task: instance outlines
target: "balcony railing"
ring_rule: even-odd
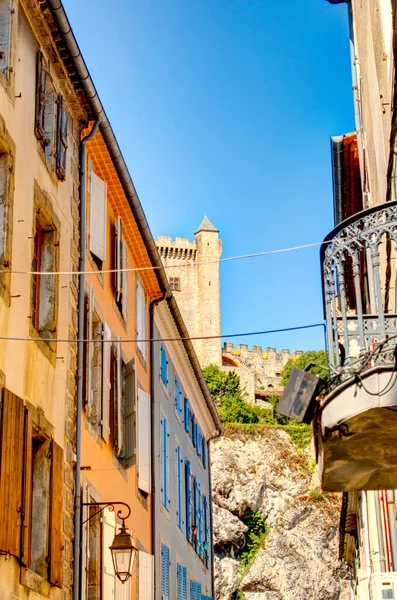
[[[325,239],[321,251],[324,303],[327,332],[327,343],[330,367],[335,383],[342,381],[367,368],[394,364],[394,350],[397,340],[397,283],[396,262],[397,240],[397,201],[365,210],[346,220],[335,228]]]

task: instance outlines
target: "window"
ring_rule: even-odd
[[[184,424],[185,430],[188,434],[190,431],[190,404],[187,398],[185,396],[184,401]]]
[[[0,528],[0,552],[13,555],[32,572],[58,587],[62,587],[63,568],[62,559],[63,537],[62,533],[63,513],[63,451],[50,437],[51,426],[48,424],[44,431],[35,424],[34,411],[24,406],[23,400],[4,389],[1,413],[0,459],[2,467],[0,475],[0,522],[7,524]],[[21,572],[21,582],[25,583],[23,576],[25,569]],[[39,422],[43,423],[47,420],[42,415]]]
[[[68,114],[66,110],[62,96],[57,94],[49,74],[49,64],[44,58],[42,53],[38,52],[37,57],[36,86],[35,134],[41,145],[45,154],[47,162],[51,168],[55,170],[57,175],[60,180],[64,181],[66,177],[66,162],[68,127]]]
[[[202,437],[202,441],[201,439],[202,445],[202,463],[204,468],[208,467],[207,466],[207,445],[205,437]]]
[[[58,275],[46,275],[42,273],[58,271],[59,257],[59,241],[60,237],[58,232],[59,222],[52,210],[49,200],[40,192],[36,190],[32,256],[32,272],[40,273],[31,276],[31,323],[33,328],[32,335],[41,337],[46,340],[56,337],[57,326],[58,290]]]
[[[196,452],[198,456],[201,456],[202,448],[202,439],[200,427],[196,423]]]
[[[188,600],[187,591],[187,568],[177,563],[177,600]]]
[[[153,600],[154,580],[154,556],[147,553],[143,551],[139,550],[138,553],[139,575],[138,579],[139,585],[139,600]]]
[[[169,547],[162,543],[161,546],[161,570],[162,584],[161,588],[162,592],[161,600],[171,600],[170,591],[170,554]]]
[[[146,361],[147,349],[147,342],[145,341],[147,337],[147,315],[146,296],[144,288],[142,283],[139,277],[137,277],[137,320],[136,318],[137,326],[137,346],[144,360]]]
[[[178,378],[175,378],[175,405],[176,411],[179,417],[180,417],[182,413],[181,398],[181,391],[180,384]]]
[[[181,291],[180,284],[180,278],[178,277],[170,277],[169,281],[170,285],[170,289],[173,291]]]
[[[95,305],[93,291],[93,286],[88,286],[87,303],[87,318],[86,339],[94,341],[86,344],[86,370],[87,374],[86,385],[86,405],[85,409],[86,415],[92,425],[93,425],[100,431],[101,425],[102,403],[102,388],[103,378],[102,373],[103,347],[102,340],[103,324],[101,318],[95,309]]]
[[[161,380],[165,386],[168,386],[168,363],[166,351],[164,346],[160,344],[160,374]]]
[[[182,479],[183,461],[181,458],[181,450],[179,444],[176,447],[176,466],[177,498],[176,514],[178,527],[182,530],[183,525],[182,508],[182,500],[183,492]]]
[[[191,524],[192,516],[192,503],[191,480],[191,476],[190,461],[186,460],[185,463],[185,497],[186,519],[186,537],[188,541],[192,541],[192,522]]]
[[[191,580],[190,583],[190,600],[201,600],[201,591],[202,587],[201,584],[195,581]]]
[[[203,495],[203,517],[204,521],[203,525],[204,533],[204,542],[203,546],[204,552],[204,558],[207,569],[209,566],[210,557],[211,531],[210,524],[209,505],[208,501],[207,496]]]
[[[161,448],[161,486],[162,504],[168,511],[170,502],[169,493],[169,437],[168,424],[165,418],[161,415],[160,421],[161,433],[160,438]]]
[[[12,214],[11,191],[12,160],[10,154],[6,153],[0,155],[0,267],[9,267],[11,262],[11,238]]]
[[[106,230],[107,208],[107,184],[94,173],[92,169],[89,172],[89,188],[90,192],[89,203],[89,210],[90,214],[89,225],[89,248],[93,261],[100,271],[106,258]]]
[[[140,388],[138,388],[137,419],[137,425],[136,429],[137,435],[137,457],[138,479],[138,488],[147,494],[151,493],[151,437],[150,416],[150,395],[145,392]]]
[[[0,70],[8,82],[10,77],[10,73],[12,72],[11,65],[11,49],[12,27],[12,17],[14,13],[12,9],[12,0],[0,0]]]
[[[124,466],[128,467],[131,463],[132,459],[135,455],[136,441],[136,385],[135,362],[136,361],[132,360],[125,365],[124,372],[125,403],[124,416]]]
[[[128,299],[128,273],[124,270],[128,268],[128,263],[127,246],[122,234],[122,222],[120,217],[118,216],[115,227],[115,271],[114,275],[115,297],[116,304],[125,321],[127,317]]]
[[[201,556],[202,550],[202,522],[201,517],[202,513],[201,508],[201,504],[200,485],[196,477],[193,477],[193,520],[192,527],[194,535],[193,536],[194,546],[196,551],[199,556]]]

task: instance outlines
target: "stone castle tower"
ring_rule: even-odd
[[[194,236],[193,243],[187,238],[177,238],[174,242],[169,236],[159,236],[156,243],[161,258],[165,267],[171,267],[167,271],[169,281],[191,337],[216,336],[221,336],[219,259],[222,252],[222,243],[219,237],[219,231],[205,215]],[[192,340],[200,362],[203,367],[211,364],[222,365],[222,359],[221,338]]]

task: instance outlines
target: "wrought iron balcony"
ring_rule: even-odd
[[[330,233],[325,240],[321,252],[325,313],[327,329],[327,345],[331,373],[340,377],[335,379],[335,384],[370,366],[390,364],[394,363],[393,351],[396,345],[397,327],[396,264],[397,222],[397,201],[363,211],[343,222]],[[372,355],[368,365],[367,360],[372,352]]]
[[[397,202],[391,202],[361,212],[341,223],[325,239],[321,252],[324,304],[327,332],[327,346],[330,369],[330,381],[326,395],[321,401],[315,424],[315,434],[323,488],[336,491],[350,491],[356,489],[380,489],[394,488],[397,474],[397,414],[397,373],[395,369],[395,351],[397,340],[397,284],[396,261],[397,239]]]

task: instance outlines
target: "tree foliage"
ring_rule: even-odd
[[[285,388],[293,368],[304,370],[310,365],[314,365],[308,370],[313,374],[326,380],[328,379],[327,360],[326,354],[324,350],[315,351],[315,350],[305,352],[297,358],[291,357],[285,365],[281,374],[281,383]]]

